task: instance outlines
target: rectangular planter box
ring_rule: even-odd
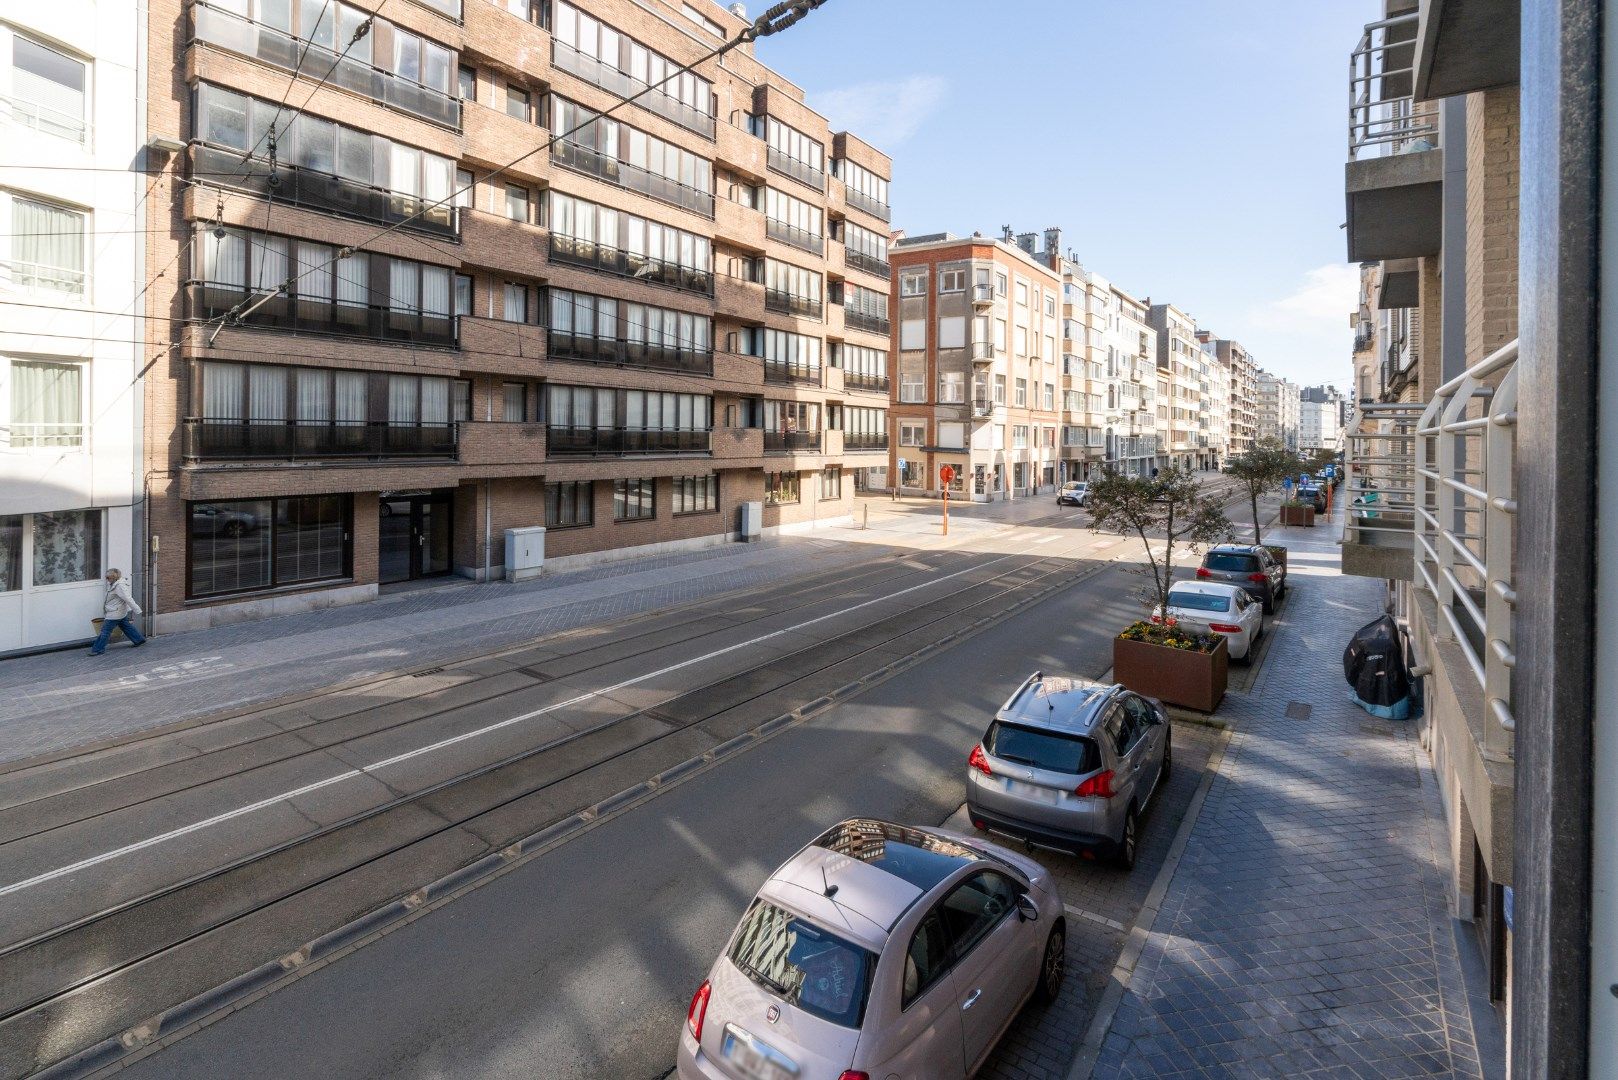
[[[1313,506],[1290,506],[1282,505],[1281,510],[1281,524],[1291,526],[1314,527],[1316,514]]]
[[[1114,639],[1114,679],[1130,690],[1174,704],[1206,713],[1212,713],[1221,702],[1227,688],[1228,668],[1228,647],[1222,637],[1213,653],[1194,652],[1119,637]]]

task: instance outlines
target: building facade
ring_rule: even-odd
[[[1208,468],[1210,459],[1217,455],[1217,448],[1209,446],[1214,402],[1203,400],[1211,393],[1209,365],[1198,340],[1195,320],[1172,304],[1153,304],[1147,299],[1149,324],[1157,335],[1157,368],[1166,376],[1168,433],[1163,452],[1165,463],[1191,469]]]
[[[1224,370],[1228,402],[1228,436],[1226,450],[1228,456],[1237,456],[1250,450],[1256,440],[1258,427],[1257,366],[1251,354],[1238,341],[1217,338],[1204,330],[1199,335],[1205,349],[1209,350]]]
[[[1299,404],[1298,449],[1305,453],[1324,450],[1335,452],[1341,449],[1340,436],[1340,411],[1337,403],[1301,400]]]
[[[952,467],[951,497],[990,501],[1053,491],[1058,481],[1057,437],[1061,421],[1059,401],[1063,378],[1057,355],[1062,279],[1011,240],[941,233],[897,239],[891,247],[893,303],[897,313],[892,345],[897,367],[891,405],[892,443],[890,470],[902,493],[942,495],[941,468]]]
[[[1261,439],[1273,439],[1289,450],[1297,451],[1300,447],[1300,391],[1298,386],[1280,377],[1260,369],[1256,372],[1257,402],[1257,436]]]
[[[0,117],[0,250],[0,544],[0,654],[85,640],[102,608],[104,571],[118,567],[142,597],[148,584],[134,546],[142,495],[140,463],[143,351],[140,312],[143,240],[149,208],[165,205],[181,186],[172,176],[142,175],[163,157],[147,150],[143,110],[141,6],[67,0],[51,5],[18,5],[0,15],[0,86],[8,101]]]
[[[503,575],[505,529],[544,526],[546,566],[722,542],[737,534],[739,506],[759,501],[765,529],[796,528],[849,513],[854,487],[887,462],[889,159],[806,108],[801,91],[739,48],[670,79],[746,25],[712,0],[417,1],[387,6],[291,5],[264,0],[152,0],[150,131],[186,144],[171,172],[189,178],[147,251],[149,344],[163,353],[145,397],[158,627],[179,628],[373,598],[386,583],[445,573],[480,579]],[[658,87],[605,119],[600,114],[650,86]]]

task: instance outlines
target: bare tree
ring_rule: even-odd
[[[1248,452],[1233,458],[1227,469],[1247,495],[1252,511],[1254,544],[1262,544],[1258,502],[1261,497],[1280,485],[1283,478],[1291,474],[1298,464],[1298,457],[1273,438],[1260,439]]]
[[[1181,465],[1161,470],[1156,477],[1133,477],[1110,473],[1090,482],[1086,502],[1092,517],[1092,529],[1136,534],[1143,544],[1153,578],[1152,598],[1166,611],[1168,592],[1173,582],[1174,545],[1182,543],[1195,547],[1227,541],[1234,534],[1219,497],[1204,495],[1195,474]],[[1160,561],[1153,549],[1154,539],[1160,537],[1167,541]]]

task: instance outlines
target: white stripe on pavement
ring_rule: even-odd
[[[1125,933],[1129,928],[1119,921],[1064,903],[1064,911],[1070,915],[1097,923]]]
[[[1,898],[223,823],[342,782],[474,739],[531,719],[574,706],[796,631],[1021,556],[1021,552],[1005,555],[772,632],[593,691],[359,767],[233,809],[211,817],[0,887]]]

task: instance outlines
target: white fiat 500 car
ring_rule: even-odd
[[[728,944],[691,1000],[678,1048],[677,1075],[686,1080],[958,1080],[976,1072],[1026,1000],[1054,1000],[1065,970],[1065,924],[1061,899],[1047,872],[1037,862],[981,839],[868,819],[850,819],[827,831],[771,875],[752,901]]]
[[[1209,634],[1226,637],[1229,658],[1250,661],[1255,647],[1263,635],[1263,604],[1238,585],[1201,581],[1189,581],[1173,584],[1168,594],[1168,615],[1181,627],[1192,633]],[[1163,613],[1161,607],[1154,607],[1153,621],[1160,621]]]

